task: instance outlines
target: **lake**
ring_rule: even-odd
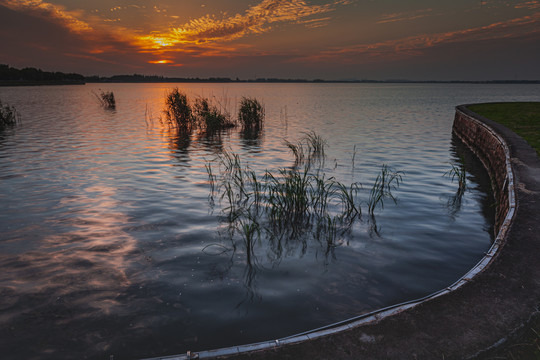
[[[0,133],[0,351],[5,359],[138,358],[176,354],[279,338],[336,322],[390,305],[428,295],[455,282],[481,259],[493,241],[494,203],[487,175],[476,158],[450,133],[456,104],[499,101],[539,101],[540,85],[425,84],[204,84],[89,84],[84,86],[0,87],[0,100],[17,108],[22,123]],[[233,153],[262,180],[266,171],[273,174],[299,167],[284,140],[297,144],[311,131],[325,139],[325,157],[319,157],[309,170],[346,186],[357,183],[357,203],[363,214],[346,225],[323,227],[321,222],[305,224],[294,230],[278,228],[262,215],[256,238],[247,235],[247,217],[230,218],[225,183],[219,182],[225,171],[221,158]],[[163,122],[164,98],[176,86],[192,99],[205,96],[235,116],[241,97],[255,97],[264,104],[266,116],[263,131],[247,134],[236,128],[210,135],[203,133],[180,134]],[[392,190],[396,203],[389,198],[370,215],[368,209],[370,191],[383,164],[402,176],[402,182]],[[457,197],[458,184],[448,172],[463,160],[467,174],[467,190]],[[102,109],[94,96],[101,89],[115,92],[116,110]],[[328,219],[339,213],[341,204],[335,199],[328,206]],[[212,169],[216,181],[210,181],[208,168]]]

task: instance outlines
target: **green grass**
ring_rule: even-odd
[[[467,108],[487,118],[504,125],[526,140],[536,151],[540,156],[540,102],[515,102],[511,103],[496,103],[472,105]],[[478,358],[482,359],[540,359],[540,318],[537,318],[530,323],[524,333],[520,336],[490,352]]]
[[[476,113],[501,124],[507,127],[523,138],[536,150],[538,155],[540,155],[540,102],[515,102],[511,103],[492,103],[472,105],[467,108]]]

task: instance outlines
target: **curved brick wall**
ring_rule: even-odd
[[[492,186],[497,204],[497,212],[495,224],[495,233],[498,233],[508,212],[510,204],[508,186],[514,181],[509,177],[507,160],[508,152],[507,147],[498,134],[494,132],[491,128],[474,118],[470,112],[464,107],[457,107],[453,127],[453,131],[478,157],[481,160],[488,172],[492,182]]]

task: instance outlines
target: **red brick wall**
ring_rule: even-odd
[[[490,176],[495,197],[497,204],[497,208],[495,226],[495,233],[497,234],[506,216],[509,209],[508,186],[508,175],[507,170],[505,148],[500,139],[492,129],[478,120],[458,110],[457,109],[453,125],[453,131],[478,157],[482,161]]]

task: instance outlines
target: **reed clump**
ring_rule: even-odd
[[[227,106],[218,106],[208,98],[198,97],[194,102],[190,102],[186,94],[182,92],[177,88],[173,88],[166,96],[164,113],[166,122],[180,131],[186,133],[196,129],[208,134],[211,134],[218,131],[235,127],[240,123],[244,132],[254,133],[258,133],[262,127],[262,121],[264,117],[264,108],[258,100],[253,98],[242,98],[238,115],[238,119],[234,120],[227,109]]]
[[[19,118],[18,114],[16,110],[13,106],[5,105],[3,105],[1,99],[0,102],[0,130],[17,125],[19,122]]]
[[[193,113],[195,117],[195,120],[198,126],[208,133],[211,133],[222,129],[231,128],[237,125],[233,122],[230,115],[228,112],[220,111],[217,106],[210,103],[209,99],[205,98],[197,98],[193,107]]]
[[[112,110],[116,109],[116,102],[114,94],[112,91],[101,91],[101,89],[99,94],[94,92],[93,93],[102,107],[105,109]]]
[[[181,131],[190,131],[195,128],[195,121],[190,104],[188,103],[188,99],[185,93],[180,92],[178,88],[175,88],[166,95],[164,114],[168,123]]]
[[[264,107],[257,99],[253,98],[246,97],[242,97],[238,113],[238,121],[241,125],[244,130],[248,130],[257,131],[263,127],[263,123],[265,116],[265,112]]]

